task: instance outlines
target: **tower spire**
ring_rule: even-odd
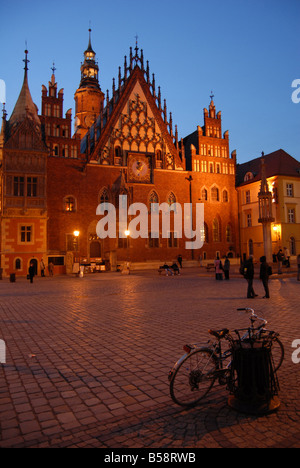
[[[96,54],[92,48],[91,39],[91,28],[88,29],[89,35],[88,46],[84,53],[84,61],[81,65],[81,78],[79,87],[75,93],[76,113],[75,122],[76,134],[82,138],[94,122],[102,107],[104,98],[104,95],[101,90],[98,79],[98,74],[99,68],[95,58]]]
[[[37,111],[37,108],[33,102],[29,88],[28,81],[28,62],[29,64],[28,55],[28,51],[29,50],[25,49],[25,59],[23,59],[25,65],[24,70],[24,78],[22,87],[19,96],[12,113],[9,121],[11,125],[20,122],[26,118],[26,117],[32,119],[40,128],[40,122]]]

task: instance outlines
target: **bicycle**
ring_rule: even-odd
[[[246,329],[238,329],[231,332],[226,328],[219,330],[209,330],[209,334],[215,338],[215,341],[209,341],[204,347],[196,343],[183,346],[185,353],[175,364],[169,373],[170,389],[170,394],[173,401],[180,406],[190,407],[194,406],[208,394],[217,380],[220,385],[228,384],[231,377],[231,371],[233,348],[233,344],[235,340],[233,332],[237,335],[239,342],[253,342],[260,339],[268,340],[275,344],[276,354],[276,365],[274,364],[275,373],[280,367],[283,361],[284,355],[284,348],[276,333],[265,328],[267,321],[258,317],[255,313],[253,309],[247,308],[237,310],[244,310],[252,313],[250,319],[251,325]],[[262,321],[262,324],[255,328],[256,319]],[[223,341],[228,343],[227,349],[224,351]],[[241,336],[242,331],[246,332]]]

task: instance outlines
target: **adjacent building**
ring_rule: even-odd
[[[259,200],[258,196],[261,190],[262,171],[264,171],[269,191],[272,195],[272,213],[270,226],[272,239],[272,250],[275,255],[281,249],[287,248],[292,256],[298,255],[300,251],[300,162],[281,149],[245,163],[237,165],[237,185],[239,209],[240,239],[240,251],[243,256],[253,255],[258,260],[264,253],[263,231],[259,206]]]

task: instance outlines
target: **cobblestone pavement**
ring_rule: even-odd
[[[293,277],[274,278],[271,282],[271,300],[263,299],[263,288],[259,281],[254,282],[259,297],[253,300],[245,299],[246,283],[242,278],[233,278],[229,281],[216,282],[213,277],[200,276],[197,269],[183,269],[183,275],[176,277],[159,276],[156,271],[135,272],[127,276],[116,273],[104,273],[78,278],[70,277],[36,278],[33,285],[21,278],[15,283],[0,281],[0,338],[6,342],[6,363],[0,366],[0,447],[65,447],[140,448],[263,447],[300,447],[300,405],[299,401],[300,365],[292,363],[292,341],[300,339],[299,296],[300,283]],[[277,412],[259,417],[238,412],[227,406],[228,392],[225,387],[216,386],[203,403],[192,409],[183,409],[174,404],[169,396],[168,371],[183,352],[181,346],[187,342],[207,341],[209,328],[234,328],[248,326],[248,318],[235,309],[252,305],[259,314],[267,318],[272,328],[279,332],[285,347],[285,360],[278,374],[281,406]]]

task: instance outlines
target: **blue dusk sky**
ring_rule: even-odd
[[[98,61],[100,86],[104,94],[108,88],[111,94],[113,76],[117,79],[119,66],[123,67],[125,55],[129,56],[129,46],[135,47],[135,36],[138,35],[138,47],[143,49],[145,62],[149,59],[150,73],[155,73],[156,87],[161,86],[162,99],[166,99],[168,112],[173,112],[173,125],[177,124],[179,137],[184,137],[203,125],[203,109],[209,107],[211,91],[213,91],[216,110],[222,112],[222,131],[229,130],[230,151],[236,150],[239,164],[259,156],[263,150],[266,154],[281,148],[300,161],[300,104],[292,101],[292,92],[300,99],[300,89],[291,87],[294,80],[300,80],[300,0],[157,0],[69,1],[15,0],[8,2],[0,1],[1,28],[0,33],[0,79],[6,83],[6,111],[10,116],[23,83],[25,40],[29,51],[29,85],[34,102],[41,109],[41,84],[48,86],[53,61],[58,89],[64,88],[64,113],[72,107],[72,126],[74,122],[74,93],[80,82],[80,67],[88,41],[88,28],[92,28],[92,45]]]

